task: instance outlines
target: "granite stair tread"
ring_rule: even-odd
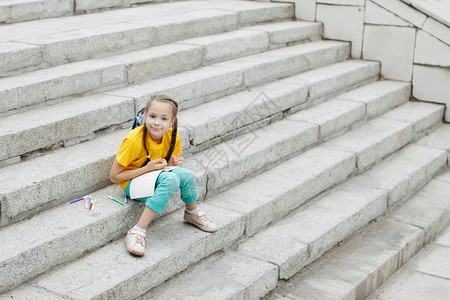
[[[290,19],[293,15],[293,6],[289,4],[252,2],[242,3],[237,7],[233,1],[214,2],[204,1],[186,1],[159,4],[113,10],[97,13],[47,19],[5,25],[0,28],[0,36],[7,42],[4,46],[0,43],[1,56],[4,56],[8,63],[1,66],[0,73],[8,74],[40,68],[96,57],[100,57],[113,53],[130,51],[190,38],[219,33],[233,30],[256,23],[263,22]],[[28,65],[23,65],[23,59],[16,60],[21,54],[24,58],[32,56]],[[30,45],[35,50],[22,52],[24,44]]]

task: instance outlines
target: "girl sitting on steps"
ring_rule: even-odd
[[[214,232],[218,230],[218,226],[210,221],[203,211],[197,207],[197,199],[198,195],[194,176],[192,171],[182,167],[184,159],[178,156],[181,152],[181,139],[177,129],[177,118],[178,106],[177,102],[166,96],[158,95],[152,97],[147,103],[145,109],[145,124],[129,132],[121,144],[110,172],[110,180],[114,183],[118,183],[129,197],[132,193],[130,186],[133,179],[148,172],[161,170],[169,166],[176,167],[171,170],[162,172],[157,175],[156,183],[152,182],[146,183],[155,187],[153,196],[134,199],[140,201],[145,201],[145,208],[136,225],[128,231],[126,238],[127,249],[130,253],[140,256],[145,255],[145,242],[146,230],[152,220],[157,214],[162,212],[166,204],[175,192],[180,189],[181,199],[187,205],[184,214],[184,220],[207,232]],[[177,156],[171,155],[177,152]]]

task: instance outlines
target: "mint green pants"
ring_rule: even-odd
[[[156,212],[161,213],[164,209],[166,204],[172,197],[179,188],[182,201],[186,203],[192,203],[196,201],[198,197],[198,194],[195,181],[195,176],[191,170],[179,167],[169,171],[160,173],[157,179],[154,196],[134,199],[138,201],[145,201],[146,206]],[[126,195],[130,197],[130,191],[129,191],[131,180],[125,190]]]

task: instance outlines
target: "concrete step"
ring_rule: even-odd
[[[6,42],[0,44],[0,55],[2,63],[0,67],[0,76],[10,75],[86,59],[103,57],[115,53],[122,53],[190,38],[230,31],[259,22],[273,21],[291,18],[293,14],[293,6],[288,4],[245,2],[236,7],[235,1],[224,1],[219,5],[214,5],[218,2],[200,1],[186,1],[144,6],[84,15],[26,22],[19,24],[5,25],[0,28],[0,35]],[[24,65],[25,57],[29,63]]]
[[[43,289],[48,293],[76,299],[100,297],[117,298],[133,298],[156,286],[200,259],[222,248],[227,247],[245,234],[250,235],[259,228],[282,217],[282,209],[288,214],[305,201],[339,182],[355,171],[355,158],[353,154],[331,150],[316,148],[283,163],[269,171],[209,199],[201,205],[221,228],[217,233],[207,234],[182,223],[182,210],[154,221],[148,236],[148,255],[138,260],[127,254],[122,240],[115,241],[74,262],[56,269],[35,279],[32,284],[4,296],[19,295],[23,293],[34,293]],[[227,285],[235,280],[223,280],[237,268],[223,268],[216,275],[222,275],[220,282],[229,293],[248,295],[250,300],[256,294],[260,297],[273,288],[278,276],[284,277],[299,266],[317,258],[330,247],[385,211],[388,203],[389,191],[363,186],[351,181],[322,195],[293,213],[290,217],[271,225],[265,230],[260,231],[239,245],[236,254],[229,253],[212,263],[200,264],[193,275],[204,274],[204,267],[214,270],[224,264],[239,265],[241,284]],[[47,238],[33,239],[34,247],[41,244],[33,253],[51,251],[59,255],[44,255],[40,260],[30,259],[43,265],[49,264],[48,259],[61,259],[65,256],[77,257],[77,251],[74,247],[90,252],[90,248],[80,246],[87,240],[98,244],[113,237],[104,230],[110,229],[123,232],[133,223],[130,211],[137,213],[143,208],[139,203],[130,203],[124,207],[107,200],[105,195],[112,193],[114,188],[110,187],[95,196],[100,199],[94,212],[88,213],[81,204],[61,206],[50,215],[42,216],[48,224],[43,233],[20,230],[34,236],[65,236],[69,230],[78,236],[67,237],[66,242],[55,242],[51,244],[61,246],[60,250],[52,249],[43,243]],[[445,167],[449,150],[442,150],[416,145],[410,145],[375,169],[401,161],[410,169],[398,176],[404,181],[422,174],[423,183]],[[311,172],[305,172],[299,184],[286,182],[286,177],[276,176],[275,171],[285,174],[300,167]],[[286,233],[271,237],[271,242],[256,243],[265,235],[280,227]],[[78,227],[57,225],[59,219],[65,221],[72,216],[79,219]],[[165,287],[173,281],[168,281],[158,291],[165,290],[164,294],[173,296],[180,292]],[[194,292],[203,291],[203,284],[207,284],[210,290],[213,274],[209,280],[198,285]],[[185,289],[187,299],[196,298],[198,294],[189,294],[190,289]],[[249,261],[248,273],[239,263]],[[289,262],[283,262],[286,254],[295,255]],[[247,201],[242,202],[242,188],[245,192]],[[123,215],[119,220],[109,215]],[[414,190],[418,187],[409,185],[410,189]],[[149,298],[155,296],[151,290]],[[280,214],[273,218],[273,212]],[[37,231],[42,227],[34,225]]]
[[[294,75],[303,72],[346,60],[348,57],[349,45],[345,43],[328,41],[318,41],[274,50],[208,66],[198,69],[138,84],[110,92],[108,94],[125,97],[131,97],[135,99],[137,109],[144,107],[150,96],[157,94],[165,94],[176,99],[182,109],[193,107],[198,105],[247,88],[252,87]],[[267,72],[268,68],[272,72]]]
[[[17,23],[26,21],[69,16],[95,12],[106,10],[105,14],[128,15],[132,13],[140,17],[146,13],[153,18],[160,16],[165,16],[169,15],[167,7],[172,8],[173,12],[180,13],[194,11],[196,6],[197,10],[213,8],[225,10],[226,9],[236,12],[241,19],[248,21],[249,17],[254,18],[254,13],[250,13],[246,10],[250,7],[257,8],[257,20],[264,21],[271,12],[268,5],[260,5],[251,4],[242,1],[238,7],[233,7],[228,3],[235,1],[223,1],[219,2],[205,1],[177,1],[182,3],[173,4],[174,0],[105,0],[98,1],[80,0],[25,0],[21,1],[9,0],[3,0],[0,6],[0,23]],[[136,7],[136,5],[152,4],[154,5],[148,5]],[[127,10],[135,10],[131,12],[124,12]]]
[[[63,205],[46,211],[25,222],[6,227],[0,231],[2,238],[11,248],[3,253],[3,263],[8,273],[1,285],[3,291],[21,284],[33,276],[41,273],[58,264],[75,259],[85,251],[91,251],[105,244],[105,240],[111,240],[123,234],[131,226],[142,207],[142,203],[132,202],[123,208],[109,200],[105,195],[112,195],[120,199],[124,193],[116,185],[93,193],[95,198],[100,200],[94,213],[88,215],[81,202],[77,205]],[[283,216],[302,203],[326,189],[345,180],[349,176],[357,171],[355,154],[318,147],[273,167],[268,171],[258,176],[214,197],[209,196],[208,203],[217,208],[208,210],[229,211],[230,207],[219,208],[219,206],[232,205],[231,210],[235,211],[237,206],[245,211],[238,214],[239,220],[231,218],[226,222],[243,222],[245,229],[235,224],[230,226],[238,226],[240,231],[252,234],[271,222]],[[276,161],[273,157],[281,158],[288,148],[294,151],[298,144],[306,144],[308,135],[304,135],[305,129],[318,135],[317,125],[305,124],[289,127],[287,123],[292,121],[285,120],[272,124],[263,130],[255,131],[257,138],[251,143],[260,152],[268,152],[267,161]],[[195,155],[185,163],[196,172],[197,183],[203,197],[207,187],[212,190],[210,182],[222,175],[221,169],[231,177],[224,176],[224,185],[235,180],[241,180],[269,163],[255,164],[253,160],[260,161],[262,156],[254,151],[243,151],[223,168],[213,165],[207,170],[197,167]],[[27,243],[18,243],[25,248],[18,251],[17,242],[7,242],[8,239],[17,239],[16,231],[26,233],[39,238]],[[304,179],[300,182],[294,178],[286,183],[285,173],[300,169],[309,170],[303,173]],[[176,211],[181,205],[180,201],[172,201],[165,213]],[[67,226],[67,219],[79,220],[76,226]],[[59,188],[55,183],[49,182],[53,190],[65,189],[61,183]],[[89,180],[86,175],[93,171],[82,170],[83,180]],[[116,242],[105,247],[122,247],[123,243]],[[7,203],[20,209],[20,201]],[[241,199],[243,193],[248,198],[244,207]],[[107,138],[108,143],[117,145],[118,141]],[[222,212],[217,216],[213,215],[213,220],[221,220]],[[298,194],[300,189],[304,198],[291,197]],[[52,251],[59,255],[40,255]],[[264,192],[270,183],[271,194]],[[109,166],[111,162],[103,162],[99,166]],[[439,155],[446,157],[446,151],[440,151]],[[22,257],[30,257],[31,265]],[[72,164],[81,165],[73,160],[68,156]],[[102,287],[97,290],[92,286],[93,292],[102,291]],[[84,214],[89,216],[82,219],[78,214]],[[304,139],[299,142],[296,133]],[[64,181],[64,176],[60,176],[56,179]],[[233,201],[239,201],[240,205],[235,205]],[[20,235],[29,241],[26,235]],[[241,221],[244,214],[246,221]],[[20,192],[27,191],[21,187]],[[37,226],[44,223],[49,225]],[[223,243],[218,249],[223,248]]]
[[[427,245],[400,269],[393,274],[388,280],[376,289],[366,300],[381,299],[412,299],[417,298],[428,299],[445,300],[450,293],[450,282],[449,284],[450,275],[448,271],[448,260],[450,256],[450,225],[448,225],[441,234],[438,235],[435,241]]]
[[[145,48],[145,49],[121,55],[112,55],[111,60],[127,63],[127,68],[135,68],[129,72],[133,75],[129,80],[133,82],[148,77],[162,77],[167,71],[163,68],[157,68],[151,72],[143,68],[147,65],[153,63],[164,64],[170,67],[170,61],[167,57],[178,59],[177,63],[185,63],[182,54],[188,50],[200,52],[194,54],[200,62],[207,64],[261,52],[302,42],[321,40],[322,24],[309,22],[291,21],[262,25],[257,25],[245,27],[236,30],[203,37],[179,41],[169,44],[149,47],[149,36],[139,37],[138,33],[129,26],[111,24],[104,28],[102,33],[99,28],[92,32],[92,39],[97,39],[103,38],[104,44],[98,45],[98,41],[93,46],[92,41],[82,49],[87,53],[73,50],[77,43],[83,45],[88,42],[88,36],[66,35],[62,36],[60,40],[50,40],[50,37],[36,37],[36,43],[4,42],[0,43],[0,57],[3,58],[0,67],[0,76],[16,75],[33,70],[59,65],[66,62],[72,62],[94,57],[98,58],[129,50]],[[121,41],[129,44],[118,45],[114,33],[123,35],[125,30],[129,31],[129,39]],[[105,47],[104,51],[92,48],[96,45]],[[105,48],[113,42],[117,43],[109,50]],[[41,53],[46,53],[42,48],[47,49],[47,57],[43,58]],[[50,43],[53,43],[59,47],[51,51],[52,47]],[[137,76],[137,71],[144,71],[143,75]],[[162,62],[156,59],[161,58]],[[169,68],[170,72],[174,67]],[[152,65],[152,69],[156,66]]]
[[[362,233],[330,251],[303,271],[297,274],[284,284],[280,284],[275,293],[266,299],[312,299],[320,295],[320,299],[363,299],[373,292],[395,272],[450,223],[450,200],[448,196],[450,189],[449,168],[444,173],[432,180],[416,194],[394,208],[394,210],[370,225]],[[377,298],[389,299],[410,299],[420,294],[410,294],[412,290],[420,289],[424,284],[430,284],[429,280],[422,278],[422,282],[415,281],[417,286],[411,287],[404,276],[401,280],[394,280],[395,285],[388,288],[382,286]],[[434,281],[434,287],[420,297],[426,299],[439,299],[431,295],[438,290]],[[449,251],[441,254],[438,265],[443,266],[442,260]],[[412,264],[421,257],[413,258],[408,264]],[[442,295],[439,291],[436,295]],[[393,298],[388,296],[397,295]],[[425,252],[430,248],[426,247]]]
[[[6,113],[10,110],[14,110],[25,106],[41,104],[47,101],[88,92],[92,93],[98,90],[112,90],[115,86],[126,85],[140,76],[139,71],[147,62],[156,61],[163,67],[167,59],[171,60],[171,55],[167,56],[166,51],[159,51],[159,56],[151,53],[150,57],[137,58],[130,55],[131,61],[114,62],[107,60],[112,58],[106,58],[102,60],[86,60],[15,76],[0,79],[0,94],[3,104],[0,113]],[[259,84],[344,60],[348,57],[348,43],[319,41],[310,43],[273,50],[214,65],[220,68],[226,67],[237,71],[241,77],[245,77],[243,84],[247,86]],[[200,53],[200,50],[192,46],[163,46],[171,48],[179,59],[193,53]],[[186,66],[193,67],[199,63],[200,57],[185,65],[173,64],[170,73],[185,70]],[[152,85],[159,82],[149,81],[121,92],[130,92],[143,86]],[[270,75],[261,75],[262,68],[273,66],[277,66]],[[136,63],[136,67],[129,66]],[[258,74],[263,78],[259,79]],[[146,56],[148,51],[144,51]],[[238,84],[242,86],[242,81]]]
[[[389,112],[385,113],[382,117],[369,122],[365,125],[324,144],[322,147],[354,153],[358,156],[357,167],[360,170],[366,169],[379,160],[388,155],[401,148],[412,140],[416,140],[418,136],[423,135],[423,130],[429,128],[438,123],[442,120],[442,106],[429,106],[419,102],[408,102]]]
[[[9,0],[4,0],[0,5],[0,23],[13,23],[36,19],[58,17],[72,14],[74,7],[74,1],[70,0],[27,0],[23,1]]]
[[[32,20],[61,17],[76,14],[108,9],[122,7],[130,7],[139,4],[151,4],[165,2],[169,2],[166,0],[104,0],[100,1],[78,0],[25,0],[21,1],[11,0],[3,0],[0,6],[0,23],[17,23]]]
[[[97,60],[85,60],[85,61],[73,63],[46,69],[40,70],[22,75],[3,78],[0,79],[0,114],[22,112],[19,109],[29,106],[35,107],[39,105],[47,104],[53,100],[59,99],[60,102],[66,97],[90,92],[91,93],[98,91],[116,88],[127,84],[127,72],[123,64]]]
[[[133,7],[138,5],[147,4],[151,4],[171,2],[178,1],[176,0],[102,0],[98,1],[80,0],[75,0],[76,5],[75,8],[75,13],[81,13],[97,11],[101,10],[117,8],[126,7]],[[184,0],[177,0],[182,1]]]
[[[110,125],[119,124],[131,120],[137,111],[145,105],[143,97],[135,96],[132,91],[141,89],[140,85],[107,93],[116,97],[98,96],[90,96],[76,99],[37,109],[0,118],[0,123],[5,124],[0,131],[0,140],[4,141],[0,156],[0,160],[7,160],[37,149],[49,147],[62,141],[89,136],[94,131]],[[108,84],[126,84],[124,81],[131,76],[132,69],[123,64],[111,62],[95,61],[83,61],[23,75],[0,80],[0,95],[5,95],[3,111],[16,111],[19,107],[33,104],[37,105],[46,100],[70,95],[91,89],[106,89]],[[330,44],[322,42],[315,42],[321,50],[303,53],[299,55],[286,53],[285,49],[303,51],[310,48],[309,44],[293,46],[295,49],[286,48],[274,50],[246,58],[251,61],[255,69],[264,65],[267,61],[279,64],[278,68],[289,66],[292,61],[310,56],[318,60],[322,50],[332,53],[341,48],[348,48],[346,44]],[[341,85],[350,87],[373,80],[378,72],[380,66],[376,63],[357,62],[345,64],[347,73],[352,73],[353,77],[347,81],[339,81]],[[294,66],[289,72],[299,72],[312,67],[320,62],[311,62],[309,66]],[[245,77],[245,69],[234,68],[234,70],[228,69],[226,73],[232,72],[240,78]],[[112,114],[103,119],[102,115],[117,111],[118,108],[122,109],[127,108],[118,114],[117,119],[112,120]],[[182,98],[181,103],[200,104],[196,99]],[[210,69],[206,68],[199,72],[208,77],[215,76],[209,73]],[[174,76],[190,78],[192,70]],[[200,89],[199,93],[207,97],[209,93],[213,92],[209,89]],[[28,135],[33,140],[39,138],[36,142],[24,142],[23,135]],[[82,130],[74,130],[73,122],[77,119],[83,121],[74,127],[82,127]],[[145,83],[161,87],[156,80]],[[57,77],[62,71],[67,71],[64,78]],[[345,55],[336,55],[338,60],[344,59]],[[279,74],[273,73],[271,79],[275,80]],[[170,81],[174,78],[164,78],[163,81]],[[242,81],[235,82],[242,88]],[[49,115],[49,118],[42,119],[42,115]],[[92,116],[97,112],[98,116],[92,120]],[[44,137],[35,134],[38,130]],[[174,88],[180,88],[180,81]],[[28,80],[28,84],[24,84],[22,80]],[[130,95],[136,100],[134,105]],[[107,73],[110,69],[116,73]],[[13,127],[8,124],[19,124]],[[46,132],[41,129],[52,129]],[[88,65],[91,72],[86,71]],[[317,73],[328,71],[318,70]],[[99,65],[103,69],[96,69]],[[18,83],[14,80],[19,80],[22,84]],[[340,92],[339,88],[333,91]],[[225,77],[219,76],[219,80]],[[68,71],[69,65],[72,70]],[[149,91],[145,90],[146,96]],[[43,95],[41,89],[45,90]],[[123,94],[128,96],[118,96]]]
[[[297,81],[296,76],[249,89],[205,104],[181,111],[178,117],[181,125],[189,130],[192,146],[197,146],[232,132],[247,125],[255,123],[289,109],[305,108],[311,106],[316,99],[311,97],[310,90],[319,85],[328,85],[328,99],[344,91],[366,83],[376,77],[378,72],[378,65],[361,61],[346,61],[310,71],[304,73],[316,77],[308,83]],[[399,100],[398,104],[407,99],[408,85],[390,82],[393,97]],[[327,81],[335,80],[335,85],[330,85]],[[383,92],[385,97],[388,91]],[[322,74],[321,78],[316,74]]]
[[[206,65],[250,55],[285,46],[286,44],[320,40],[321,28],[320,23],[296,22],[283,22],[249,27],[229,32],[181,41],[130,52],[123,54],[110,56],[104,59],[125,64],[128,71],[128,79],[129,83],[141,82],[146,80],[159,78],[196,68],[202,65]]]
[[[242,256],[232,251],[225,253],[218,253],[207,258],[192,266],[186,271],[153,289],[144,295],[135,299],[184,299],[188,300],[201,299],[213,299],[217,300],[232,299],[244,299],[249,300],[262,298],[270,291],[276,287],[278,280],[277,268],[275,265],[245,256]],[[186,286],[187,281],[191,284]]]

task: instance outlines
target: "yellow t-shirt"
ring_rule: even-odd
[[[130,131],[120,145],[116,159],[119,164],[125,167],[126,170],[141,168],[147,159],[147,155],[143,145],[143,125]],[[150,160],[165,158],[169,150],[172,131],[172,127],[163,135],[162,142],[159,144],[155,143],[150,137],[148,133],[146,141],[148,150],[150,155]],[[181,154],[181,138],[178,131],[174,150],[172,155]],[[130,181],[126,181],[117,183],[125,190],[129,182]]]

